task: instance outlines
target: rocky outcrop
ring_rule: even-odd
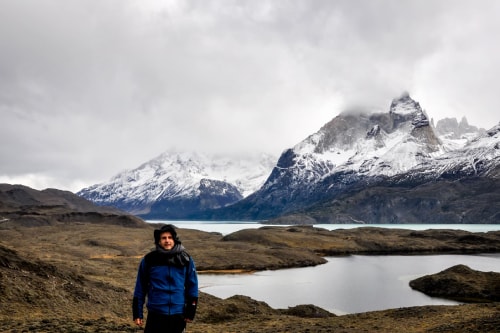
[[[464,116],[459,123],[456,118],[445,118],[437,121],[435,128],[438,135],[450,139],[466,139],[471,138],[485,132],[485,130],[481,128],[478,128],[475,126],[470,125]]]
[[[464,265],[456,265],[441,272],[433,275],[429,275],[410,281],[410,286],[414,289],[422,292],[430,296],[445,298],[466,302],[496,302],[500,301],[500,272],[483,272],[472,269]]]

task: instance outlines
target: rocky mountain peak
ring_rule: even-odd
[[[411,120],[411,124],[416,128],[424,127],[430,124],[428,117],[422,109],[419,103],[412,99],[406,91],[402,96],[392,101],[389,112],[394,121],[394,126],[396,127],[401,124]]]
[[[377,124],[372,127],[367,134],[367,138],[373,138],[377,137],[380,133],[380,125]]]
[[[392,175],[405,170],[429,158],[433,154],[442,150],[442,144],[431,127],[427,116],[418,103],[406,93],[392,101],[388,112],[372,112],[368,111],[348,112],[343,112],[326,124],[317,132],[298,144],[293,148],[294,156],[287,155],[288,167],[293,164],[302,170],[307,169],[309,180],[320,179],[325,176],[323,171],[315,172],[316,177],[311,177],[309,170],[332,170],[336,168],[358,172],[378,173]],[[297,170],[297,174],[305,174]]]
[[[416,112],[422,112],[420,104],[411,98],[408,92],[405,92],[398,98],[393,99],[391,103],[389,112],[399,114],[401,115],[412,114]]]
[[[459,123],[456,118],[443,118],[437,122],[435,128],[438,135],[446,139],[454,140],[458,140],[463,139],[467,140],[485,132],[485,130],[469,124],[465,116],[461,119]]]

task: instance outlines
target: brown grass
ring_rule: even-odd
[[[131,320],[131,299],[139,260],[153,247],[153,225],[140,228],[127,228],[122,226],[89,224],[63,224],[55,226],[0,228],[0,249],[4,249],[4,256],[0,258],[0,326],[3,332],[137,332]],[[188,332],[449,332],[498,332],[500,307],[498,303],[460,306],[435,306],[398,309],[334,317],[311,318],[288,314],[251,299],[243,297],[236,297],[224,300],[201,292],[197,320],[188,326]],[[239,235],[247,239],[224,237],[218,234],[186,229],[178,230],[183,243],[194,258],[200,273],[248,273],[254,270],[320,264],[323,259],[314,253],[336,249],[342,252],[360,249],[360,233],[366,246],[379,246],[384,239],[390,239],[397,248],[401,239],[397,231],[391,232],[370,230],[333,233],[301,228],[290,230],[282,228],[263,230]],[[414,244],[430,241],[426,238],[417,237]]]

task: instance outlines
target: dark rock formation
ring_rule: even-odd
[[[441,272],[433,275],[426,276],[410,281],[410,285],[412,288],[434,297],[441,297],[466,302],[496,302],[500,301],[500,272],[482,272],[474,270],[464,265],[456,265]]]

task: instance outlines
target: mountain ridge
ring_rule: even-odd
[[[275,158],[268,154],[263,154],[234,158],[228,156],[190,152],[167,151],[141,165],[137,168],[119,173],[109,181],[82,189],[77,194],[90,200],[99,205],[111,205],[145,218],[153,219],[157,218],[182,219],[192,212],[209,209],[224,207],[240,200],[256,190],[265,180],[269,171],[274,164]]]
[[[433,181],[447,187],[445,181],[461,181],[471,177],[484,177],[480,183],[486,186],[485,181],[494,183],[494,175],[498,173],[499,158],[498,125],[487,131],[468,124],[465,118],[460,121],[445,119],[435,127],[424,109],[407,93],[403,93],[400,97],[393,99],[387,112],[373,110],[341,113],[312,134],[291,148],[285,149],[275,163],[268,163],[252,176],[261,182],[245,194],[241,194],[242,182],[236,177],[221,176],[222,167],[216,171],[215,165],[224,165],[207,157],[200,158],[190,153],[179,154],[165,153],[129,173],[121,173],[108,182],[84,189],[79,194],[99,204],[112,205],[146,218],[163,219],[216,220],[262,220],[273,219],[283,216],[303,216],[309,221],[318,220],[317,214],[308,215],[307,209],[315,211],[329,202],[340,200],[373,187],[386,188],[394,187],[415,188]],[[334,221],[361,220],[354,214],[344,218],[327,218],[323,215],[319,220]],[[133,183],[145,180],[149,182],[148,187],[156,191],[154,195]],[[388,219],[394,223],[404,223],[404,214]],[[487,220],[496,222],[496,214]],[[239,171],[238,176],[252,173]],[[155,176],[150,178],[140,177],[149,174]]]
[[[481,184],[491,189],[491,199],[483,203],[473,199],[473,192],[468,194],[467,202],[471,201],[477,206],[493,212],[487,216],[477,215],[477,221],[472,217],[446,219],[450,214],[435,214],[433,218],[416,213],[408,206],[397,208],[402,212],[390,214],[392,200],[385,200],[384,204],[387,223],[462,223],[499,223],[499,201],[495,201],[499,194],[491,184],[497,184],[494,175],[498,174],[499,156],[499,134],[498,125],[467,143],[458,143],[453,146],[440,140],[435,134],[431,123],[419,104],[406,94],[392,101],[389,113],[353,114],[342,113],[315,133],[282,154],[266,183],[257,192],[226,209],[215,211],[199,217],[213,219],[231,219],[235,216],[250,219],[271,219],[270,223],[290,220],[310,223],[384,223],[378,218],[368,218],[345,208],[341,210],[326,209],[325,206],[338,205],[340,201],[348,202],[350,197],[377,187],[383,192],[393,187],[413,188],[440,180],[459,181],[474,177],[483,177]],[[425,208],[427,196],[434,197],[429,189],[423,197],[415,199],[414,205]],[[411,210],[415,217],[405,219],[404,209]],[[457,207],[457,215],[464,214],[465,207]],[[318,207],[323,207],[324,214],[317,214]],[[370,205],[365,205],[359,211],[366,211]],[[430,202],[440,202],[436,197]],[[398,196],[407,195],[399,191]]]

